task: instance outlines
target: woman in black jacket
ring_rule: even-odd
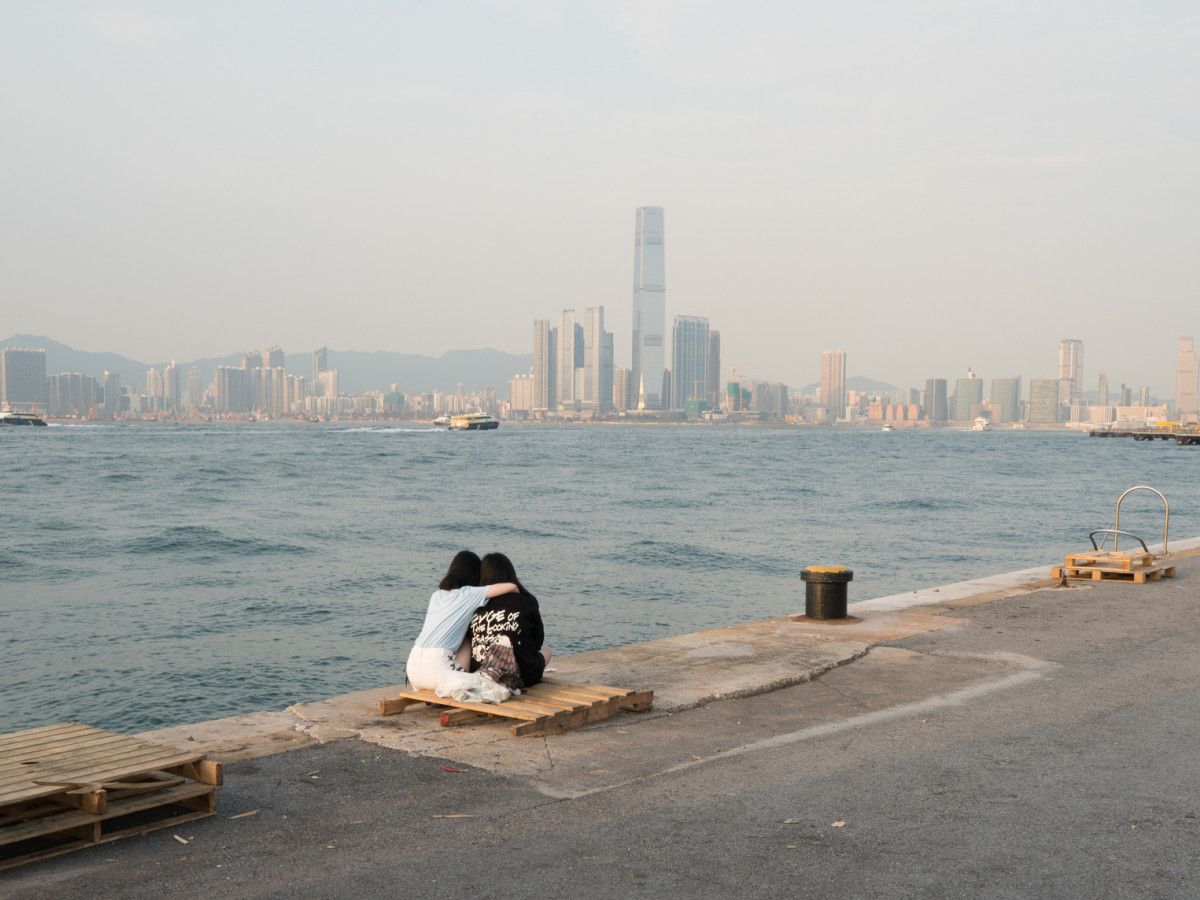
[[[493,598],[473,614],[470,629],[472,671],[483,670],[495,681],[515,689],[529,687],[539,682],[552,655],[549,647],[545,646],[544,630],[537,599],[522,586],[508,557],[500,553],[490,553],[482,558],[479,585],[510,583],[517,585],[517,592]]]

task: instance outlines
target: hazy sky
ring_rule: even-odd
[[[816,380],[821,348],[844,347],[851,372],[909,385],[939,374],[1053,376],[1059,337],[1083,338],[1088,387],[1100,367],[1114,380],[1171,387],[1176,337],[1200,330],[1200,13],[1195,3],[918,2],[914,3],[532,2],[205,3],[6,3],[0,16],[0,333],[41,332],[82,349],[112,350],[146,360],[221,354],[261,345],[423,352],[482,346],[529,353],[531,320],[566,306],[605,305],[619,364],[628,364],[634,207],[666,207],[668,314],[708,315],[725,340],[724,365],[797,385]]]

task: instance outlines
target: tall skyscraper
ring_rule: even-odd
[[[1081,378],[1083,362],[1083,344],[1081,340],[1075,339],[1063,339],[1059,341],[1058,354],[1058,379],[1070,382],[1069,395],[1065,400],[1067,405],[1079,402],[1082,394],[1082,383]]]
[[[1194,339],[1190,337],[1180,337],[1178,345],[1175,399],[1176,415],[1181,418],[1195,415],[1200,412],[1200,359],[1194,349]]]
[[[584,337],[583,326],[575,323],[575,313],[573,309],[565,309],[560,312],[559,325],[557,331],[558,340],[557,353],[557,405],[573,407],[577,402],[583,399],[580,392],[576,390],[576,369],[582,369],[584,360]]]
[[[927,379],[924,398],[925,416],[931,423],[945,423],[948,419],[948,384],[946,379]]]
[[[707,401],[715,408],[719,406],[722,398],[720,379],[720,331],[711,330],[709,336]]]
[[[633,293],[631,388],[647,409],[661,409],[665,363],[664,350],[665,318],[665,239],[664,210],[659,207],[644,207],[636,209]]]
[[[604,306],[586,308],[585,315],[584,338],[584,395],[582,399],[586,405],[602,414],[612,410],[613,367],[612,362],[612,333],[604,331]]]
[[[310,383],[315,393],[320,383],[320,374],[329,369],[328,360],[328,348],[324,346],[313,351],[312,356],[312,377]]]
[[[1098,377],[1098,381],[1097,404],[1102,407],[1110,406],[1110,394],[1108,377],[1104,371],[1100,371]]]
[[[536,318],[533,324],[532,409],[536,411],[545,411],[553,408],[556,400],[555,381],[555,364],[556,356],[551,336],[553,331],[548,318]]]
[[[0,349],[0,406],[6,406],[15,411],[28,411],[44,408],[47,402],[46,353],[41,349],[11,348]]]
[[[1139,388],[1139,405],[1143,407],[1147,407],[1151,405],[1150,389],[1150,385],[1141,385]]]
[[[675,316],[673,327],[672,386],[671,396],[672,408],[683,409],[688,401],[706,400],[709,388],[708,359],[710,339],[709,322],[707,318],[691,316]]]
[[[285,368],[285,355],[281,348],[277,346],[263,351],[263,364],[264,368]]]
[[[954,420],[958,422],[969,422],[973,420],[972,407],[982,403],[983,392],[982,381],[972,369],[968,369],[967,377],[957,379],[956,383]]]
[[[820,368],[820,382],[821,402],[830,420],[834,421],[845,414],[847,400],[846,395],[846,353],[842,350],[826,350],[821,353]]]
[[[176,410],[181,406],[182,390],[182,374],[178,365],[173,361],[164,368],[162,375],[163,408],[167,410]]]
[[[112,417],[120,411],[120,374],[105,370],[102,377],[103,393],[103,400],[102,411],[105,416]]]
[[[1020,377],[994,378],[991,383],[991,401],[994,422],[1010,422],[1017,421],[1020,417],[1021,388]]]

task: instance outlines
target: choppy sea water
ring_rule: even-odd
[[[495,432],[455,433],[419,427],[111,425],[0,430],[0,732],[74,719],[129,732],[217,717],[403,681],[403,663],[430,594],[455,550],[505,551],[542,605],[549,643],[558,653],[597,648],[797,611],[803,605],[802,565],[839,563],[853,567],[852,601],[1050,562],[1086,545],[1088,531],[1109,525],[1119,491],[1140,482],[1167,492],[1176,537],[1200,535],[1200,449],[1045,432],[779,430],[741,427],[503,426]],[[1122,525],[1159,541],[1162,514],[1147,495],[1127,500]]]

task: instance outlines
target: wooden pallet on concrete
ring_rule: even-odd
[[[543,681],[500,704],[463,702],[438,696],[431,691],[410,690],[380,701],[380,713],[385,716],[399,713],[411,706],[425,703],[451,709],[441,712],[439,723],[444,727],[468,724],[492,717],[517,720],[510,728],[514,736],[541,735],[565,731],[609,718],[619,711],[646,711],[652,707],[653,690],[637,691],[599,685],[552,681]]]
[[[1124,571],[1131,571],[1136,568],[1151,566],[1153,559],[1152,553],[1144,551],[1133,551],[1094,550],[1067,554],[1064,559],[1064,567],[1098,566],[1117,569]]]
[[[194,820],[215,814],[215,792],[222,782],[221,764],[208,759],[203,752],[179,750],[78,723],[67,723],[0,735],[0,871],[85,847]]]
[[[1095,581],[1112,580],[1131,582],[1135,584],[1142,584],[1148,581],[1156,581],[1163,577],[1175,577],[1176,567],[1173,563],[1161,563],[1153,565],[1130,569],[1094,566],[1056,566],[1051,569],[1052,578],[1066,578],[1070,580],[1091,580]]]

